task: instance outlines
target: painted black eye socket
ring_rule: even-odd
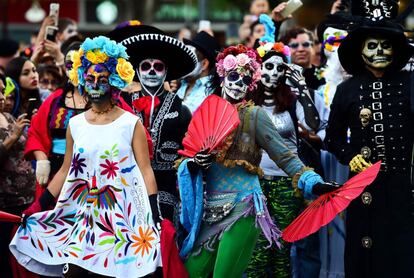
[[[238,81],[240,76],[238,72],[232,71],[234,72],[230,72],[227,77],[228,81],[234,82]],[[246,75],[242,77],[242,83],[248,86],[252,83],[252,77],[248,75]]]
[[[234,82],[238,80],[239,78],[239,74],[237,72],[233,71],[229,73],[227,77],[228,80]]]
[[[266,63],[265,66],[266,69],[269,70],[273,70],[274,68],[274,64],[270,63]]]
[[[142,71],[147,71],[151,69],[151,64],[148,62],[143,62],[140,67]]]
[[[250,76],[243,76],[242,80],[245,85],[249,86],[252,82],[252,77]]]
[[[376,49],[378,47],[378,43],[374,42],[369,42],[367,46],[368,49],[371,50]]]
[[[392,45],[390,41],[385,41],[381,43],[382,48],[385,49],[389,49],[393,46]]]
[[[280,72],[284,71],[285,69],[285,67],[281,65],[278,65],[277,67],[277,71]]]
[[[163,71],[165,67],[164,64],[157,62],[155,63],[154,64],[154,69],[159,72]]]

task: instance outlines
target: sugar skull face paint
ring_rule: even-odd
[[[248,73],[240,74],[236,71],[231,71],[225,76],[222,91],[223,98],[232,101],[239,101],[244,99],[248,91],[248,87],[252,82],[252,76]]]
[[[109,83],[109,78],[108,80],[110,74],[108,70],[103,66],[98,64],[90,67],[86,73],[85,80],[85,90],[91,102],[98,103],[110,98],[111,98],[111,87]]]
[[[262,70],[261,81],[265,88],[270,89],[276,88],[278,85],[285,72],[285,68],[283,65],[283,61],[282,57],[275,55],[270,57],[270,58],[263,62],[261,69]]]
[[[73,55],[75,52],[75,50],[70,50],[66,55],[64,60],[65,66],[65,73],[68,78],[69,76],[69,72],[72,68],[73,62],[72,63]]]
[[[392,63],[393,59],[393,47],[391,42],[389,39],[379,38],[368,37],[365,41],[363,45],[362,52],[362,57],[365,63],[370,67],[378,69],[383,69],[387,67]]]
[[[148,88],[154,88],[158,89],[163,83],[165,79],[167,72],[165,64],[160,60],[156,59],[145,59],[139,64],[138,73],[140,78],[140,82],[145,86]]]

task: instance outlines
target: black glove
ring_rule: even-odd
[[[149,196],[149,200],[152,212],[152,216],[154,224],[159,231],[161,230],[161,224],[162,218],[161,213],[159,207],[157,194],[153,194]]]
[[[333,191],[339,188],[341,185],[335,182],[327,182],[323,183],[319,183],[315,184],[312,188],[312,193],[319,196]]]
[[[197,153],[192,160],[188,161],[187,165],[191,173],[196,173],[199,169],[206,170],[210,167],[213,162],[213,154],[209,153],[209,149],[205,149]]]
[[[35,200],[27,209],[23,211],[22,216],[22,226],[25,227],[26,225],[27,218],[31,215],[38,212],[46,210],[47,208],[55,203],[55,198],[50,192],[46,187],[46,189],[42,194],[39,199]]]

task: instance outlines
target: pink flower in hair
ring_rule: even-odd
[[[238,64],[238,65],[243,67],[247,64],[249,63],[250,59],[246,54],[242,53],[236,56]]]
[[[231,54],[225,57],[223,62],[223,66],[225,70],[226,71],[230,71],[236,68],[237,66],[237,60],[235,56]]]

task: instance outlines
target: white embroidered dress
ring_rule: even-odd
[[[83,113],[72,118],[69,123],[72,136],[74,140],[73,156],[69,172],[54,210],[34,214],[28,218],[26,228],[20,227],[10,245],[10,249],[21,265],[38,274],[61,276],[64,263],[75,264],[98,274],[116,277],[141,277],[153,272],[161,263],[160,243],[159,234],[153,223],[149,201],[144,181],[135,159],[131,144],[137,117],[125,111],[121,116],[111,123],[103,125],[95,125],[88,123]]]

